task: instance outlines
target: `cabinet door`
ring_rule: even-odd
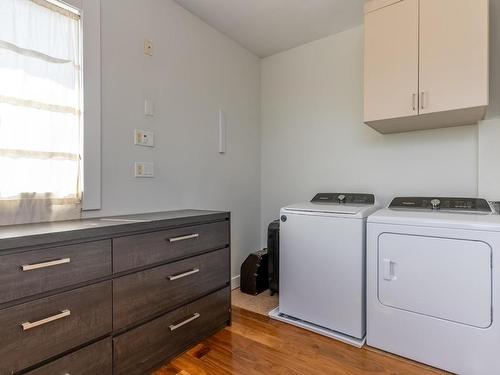
[[[418,115],[418,0],[405,0],[365,14],[365,47],[364,110],[365,122]]]
[[[487,106],[488,102],[488,0],[420,0],[420,99],[420,110],[421,114],[467,108]]]

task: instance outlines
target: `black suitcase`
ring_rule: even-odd
[[[241,279],[240,288],[241,292],[252,295],[256,295],[268,289],[269,288],[268,267],[268,255],[266,249],[250,254],[241,266]]]
[[[269,224],[268,229],[268,237],[267,241],[269,261],[269,287],[272,296],[279,291],[279,237],[280,221],[276,220]]]

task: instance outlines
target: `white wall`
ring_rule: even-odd
[[[363,30],[362,26],[331,36],[267,58],[262,61],[261,88],[262,156],[262,238],[264,242],[267,224],[278,216],[280,207],[294,202],[307,201],[317,192],[349,191],[374,193],[380,204],[385,205],[396,195],[429,195],[476,196],[478,192],[478,125],[390,135],[382,135],[363,124]],[[492,87],[492,105],[489,116],[499,115],[497,87]],[[498,60],[492,59],[494,74],[492,85],[497,82]],[[498,32],[498,27],[492,24],[492,29]]]
[[[259,242],[260,202],[260,60],[170,0],[103,0],[101,5],[102,77],[102,211],[87,213],[88,216],[119,214],[189,208],[228,210],[232,211],[232,253],[233,275],[239,274],[239,266],[247,254],[258,249]],[[218,135],[217,114],[219,107],[225,111],[228,125],[227,155],[218,155]],[[156,146],[153,150],[133,145],[133,128],[154,130]],[[156,175],[154,179],[134,179],[134,161],[154,161]],[[155,117],[144,117],[144,100],[147,96],[155,101]],[[154,47],[154,57],[143,55],[144,39],[152,40]]]
[[[186,208],[229,209],[232,213],[233,276],[238,274],[240,264],[248,253],[259,248],[268,223],[278,215],[279,208],[286,204],[310,199],[315,192],[348,190],[374,192],[384,205],[396,194],[476,195],[478,190],[478,131],[476,126],[384,136],[362,124],[362,26],[262,60],[242,48],[170,0],[102,0],[102,210],[86,214],[96,216]],[[489,117],[500,116],[499,70],[500,50],[496,43],[492,43],[492,104]],[[225,111],[228,122],[228,151],[226,155],[217,154],[217,112],[220,107]],[[132,145],[134,127],[155,130],[156,146],[153,150]],[[154,161],[156,177],[152,179],[134,179],[133,161]],[[489,136],[482,136],[481,154],[490,157],[488,165],[495,166],[498,153],[486,148],[496,147]],[[156,115],[150,119],[143,115],[144,97],[154,99]],[[154,57],[143,55],[143,41],[150,38],[154,45]],[[492,0],[492,11],[495,20],[500,19],[500,0]],[[492,21],[492,35],[500,41],[500,26]],[[490,121],[489,132],[499,134]]]
[[[479,168],[478,172],[479,178],[478,184],[479,196],[483,197],[487,199],[500,201],[500,98],[500,0],[490,0],[490,104],[487,115],[487,120],[482,122],[479,127]]]

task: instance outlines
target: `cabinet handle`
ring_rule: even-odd
[[[417,97],[418,97],[417,93],[413,93],[412,95],[412,99],[413,111],[416,111],[417,109]]]
[[[70,263],[71,259],[69,258],[65,258],[61,259],[40,263],[27,265],[21,265],[22,272],[23,271],[29,271],[44,268]]]
[[[63,318],[71,315],[71,314],[70,310],[62,310],[60,313],[34,322],[26,322],[21,324],[23,331],[26,331],[31,329]]]
[[[424,108],[425,110],[425,105],[424,101],[425,97],[425,92],[423,91],[422,90],[421,95],[420,102],[422,111]]]
[[[173,331],[195,320],[199,318],[200,316],[200,314],[198,313],[194,313],[192,316],[186,319],[179,323],[170,325],[169,327],[170,331]]]
[[[184,272],[168,276],[167,278],[171,281],[183,278],[193,274],[195,274],[199,272],[199,270],[200,269],[197,268]]]
[[[199,234],[197,233],[193,233],[195,234],[192,234],[181,236],[170,238],[168,238],[168,241],[171,242],[175,242],[187,240],[189,239],[193,239],[199,237]]]

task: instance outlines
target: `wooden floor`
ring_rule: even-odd
[[[363,374],[392,375],[400,374],[409,375],[446,374],[444,372],[415,363],[371,349],[358,349],[334,340],[268,318],[268,317],[234,307],[232,326],[226,328],[177,358],[157,371],[153,375],[188,375],[231,374],[251,375],[255,374],[278,375],[346,374],[353,375]]]

